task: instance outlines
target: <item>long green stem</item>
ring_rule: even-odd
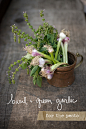
[[[59,61],[55,59],[54,59],[58,64],[59,62]]]
[[[41,52],[37,52],[42,55],[46,58],[52,61],[51,57]]]
[[[38,48],[40,47],[40,40],[38,39],[37,49]]]
[[[47,59],[45,59],[46,64],[47,63],[52,64],[52,61],[51,61]]]
[[[51,66],[51,71],[53,71],[57,69],[57,67],[59,67],[61,65],[69,65],[66,63],[60,62]]]
[[[68,43],[65,42],[64,46],[64,50],[65,54],[64,52],[65,58],[65,63],[68,63],[68,55],[67,51],[68,47]]]
[[[63,61],[65,64],[65,56],[63,43],[61,41],[61,45],[63,54]]]
[[[51,57],[51,58],[54,63],[55,64],[56,64],[56,60],[55,62],[53,52],[50,53]]]
[[[57,50],[55,54],[55,59],[57,60],[59,50],[61,42],[61,40],[60,38],[57,46]]]

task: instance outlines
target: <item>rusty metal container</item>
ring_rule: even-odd
[[[57,87],[66,87],[70,85],[74,82],[75,78],[74,73],[74,68],[78,67],[82,62],[83,60],[83,56],[77,53],[76,55],[72,54],[74,53],[68,52],[68,62],[69,66],[63,67],[61,67],[57,68],[57,69],[54,73],[53,78],[51,80],[47,80],[49,84]],[[80,63],[76,65],[77,59],[77,57],[81,57],[81,59]]]

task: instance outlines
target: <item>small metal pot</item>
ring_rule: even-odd
[[[72,54],[74,53],[68,52],[68,62],[69,66],[63,67],[58,67],[56,71],[55,71],[52,79],[51,80],[47,80],[49,84],[57,87],[66,87],[70,85],[74,82],[75,78],[74,73],[74,68],[77,68],[83,61],[83,56],[77,53],[76,55]],[[81,62],[80,60],[79,64],[76,65],[77,59],[77,57],[81,57]]]

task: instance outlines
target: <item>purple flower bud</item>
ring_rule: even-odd
[[[48,52],[50,53],[54,52],[53,48],[49,48]]]
[[[61,41],[64,43],[66,43],[64,42],[69,43],[70,39],[71,38],[67,37]]]
[[[45,63],[45,60],[43,58],[39,58],[39,67],[43,67]]]
[[[65,42],[69,42],[70,40],[69,36],[68,38],[67,36],[65,39]]]
[[[54,71],[51,71],[50,67],[48,66],[44,67],[40,70],[46,74],[47,79],[52,79]]]
[[[57,38],[57,41],[59,41],[59,38]]]
[[[39,56],[40,55],[36,49],[35,48],[32,52],[32,56]]]
[[[48,80],[52,79],[53,75],[54,74],[48,74],[47,77],[47,79],[50,79]]]
[[[47,74],[50,74],[50,70],[48,68],[46,71]]]
[[[65,43],[65,39],[63,39],[62,41],[63,45]]]

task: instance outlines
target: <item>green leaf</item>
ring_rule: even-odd
[[[26,39],[23,40],[26,41],[27,41],[27,37]]]
[[[38,67],[37,64],[36,67],[35,65],[31,71],[30,76],[31,76],[37,71]]]
[[[40,51],[43,52],[48,52],[47,48],[46,47],[42,47]]]
[[[47,35],[44,36],[44,40],[46,43],[47,39]]]
[[[18,63],[20,63],[20,60],[17,60]]]
[[[19,71],[18,67],[17,69],[16,67],[16,71]]]
[[[31,43],[33,42],[29,42],[29,45],[33,44]]]
[[[48,40],[52,37],[51,36],[50,34],[47,34],[47,38]]]
[[[15,80],[12,80],[12,83],[15,84]]]
[[[29,60],[30,59],[32,58],[31,54],[27,53],[28,54],[24,56],[25,58]]]
[[[43,21],[45,21],[44,17],[42,20]]]
[[[11,67],[13,67],[13,64],[11,64]]]
[[[54,37],[54,35],[52,34],[47,34],[47,39],[52,43],[53,43]]]
[[[33,80],[34,85],[35,85],[37,80],[36,75],[35,77],[34,75]]]
[[[34,85],[36,85],[36,80],[33,80]]]
[[[39,40],[36,38],[32,40],[35,42]]]
[[[28,46],[28,44],[25,45]]]
[[[29,69],[27,69],[27,74],[29,74]]]
[[[41,87],[42,81],[42,79],[39,75],[37,78],[37,84],[40,88]]]
[[[53,48],[57,48],[57,46],[54,42]]]
[[[14,62],[14,65],[18,64],[16,63],[18,62]]]
[[[26,69],[27,67],[27,63],[22,63],[21,66],[22,69]]]

